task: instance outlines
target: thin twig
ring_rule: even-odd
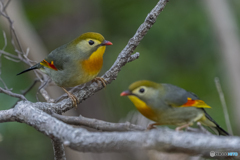
[[[31,66],[31,60],[27,58],[29,52],[29,48],[28,47],[25,54],[24,51],[19,39],[14,28],[13,23],[13,22],[5,10],[10,2],[10,0],[6,3],[5,7],[4,4],[1,0],[0,3],[0,16],[1,14],[4,18],[5,17],[9,24],[10,28],[10,30],[11,42],[14,48],[17,55],[14,55],[4,51],[5,48],[7,44],[7,39],[5,33],[6,32],[3,32],[5,43],[3,50],[0,50],[0,59],[2,54],[3,54],[5,58],[14,62],[18,62],[22,61],[27,64]],[[5,93],[7,94],[14,97],[16,97],[17,96],[23,100],[25,100],[27,99],[23,96],[19,96],[19,94],[14,93],[10,93],[10,91],[9,91]],[[37,72],[35,72],[36,76],[42,81],[39,75],[43,75],[43,73]],[[47,91],[43,91],[43,96],[48,95],[46,92]],[[3,83],[5,86],[6,90],[8,90],[3,80],[1,79],[0,79]],[[1,61],[0,63],[0,74],[1,72]],[[15,42],[16,41],[17,42],[17,46],[16,47]],[[48,97],[48,99],[50,99],[49,96]],[[19,47],[20,51],[18,49]],[[2,92],[4,91],[3,89]],[[14,42],[14,38],[15,40]]]
[[[215,84],[219,94],[220,99],[223,109],[225,120],[227,127],[228,131],[232,136],[233,134],[233,133],[230,121],[228,112],[226,103],[224,93],[223,93],[219,78],[217,77],[215,77]]]
[[[8,0],[3,9],[4,13],[11,0]]]
[[[6,84],[0,76],[0,80],[3,84],[5,89],[9,91],[10,91],[12,90],[8,88]]]
[[[37,92],[36,95],[37,100],[39,101],[38,97],[38,93],[40,92],[46,101],[51,103],[54,102],[54,98],[53,100],[48,93],[44,88],[47,84],[48,86],[48,84],[51,80],[52,79],[48,77],[47,81],[45,76],[44,78],[46,80],[44,81],[43,81],[39,87]]]
[[[4,42],[4,48],[3,46],[2,50],[6,50],[5,49],[7,45],[7,39],[6,34],[3,30]]]
[[[8,90],[6,90],[0,87],[0,93],[4,93],[8,95],[13,97],[20,98],[20,99],[25,101],[26,100],[27,100],[23,95],[14,93]]]
[[[80,115],[79,117],[71,116],[64,116],[59,114],[53,113],[52,112],[52,116],[68,124],[77,125],[81,125],[103,131],[144,131],[145,129],[144,127],[137,125],[132,124],[128,122],[124,123],[112,123],[100,120],[88,118],[84,117]]]
[[[38,81],[39,83],[39,79],[35,79],[34,81],[30,86],[30,87],[25,90],[21,91],[22,95],[24,95],[24,96],[35,86]]]
[[[4,56],[5,58],[11,61],[16,62],[17,62],[17,63],[21,61],[22,60],[17,59],[19,60],[16,60],[10,57],[6,56]]]
[[[29,59],[27,57],[29,49],[26,50],[26,53],[25,53],[18,37],[14,28],[13,23],[13,22],[5,10],[7,5],[9,4],[10,0],[9,0],[6,5],[5,7],[3,3],[3,2],[0,1],[0,10],[1,8],[0,13],[1,15],[6,18],[9,23],[10,29],[11,42],[14,48],[16,53],[17,53],[17,56],[16,57],[12,57],[15,55],[7,55],[14,58],[19,59],[30,66],[32,66],[32,61]],[[36,76],[40,79],[39,74],[38,76],[39,72],[35,72]],[[16,41],[17,42],[17,46],[16,47],[15,42]],[[44,73],[40,73],[41,76]],[[19,48],[20,50],[17,49]],[[14,38],[15,40],[14,42]]]
[[[54,99],[51,98],[47,91],[46,91],[43,87],[40,91],[41,94],[47,102],[52,103],[54,103]],[[36,93],[36,97],[39,102],[37,95]]]
[[[14,55],[2,50],[0,50],[0,53],[12,58],[19,59],[19,57],[15,55]]]
[[[7,12],[1,11],[5,13],[2,13],[2,14],[8,21],[10,25],[10,32],[12,39],[12,44],[15,46],[15,44],[13,38],[14,36],[15,38],[15,39],[20,50],[21,54],[25,54],[22,46],[17,35],[13,25],[13,22],[8,15]],[[15,47],[15,50],[16,52],[17,48],[17,47]]]
[[[27,58],[30,51],[30,50],[29,46],[26,50],[26,52],[24,56]]]
[[[131,55],[128,59],[127,61],[128,63],[133,61],[139,58],[140,54],[141,53],[137,52],[136,53]]]
[[[39,79],[35,79],[34,81],[30,86],[30,87],[23,91],[21,91],[23,96],[24,96],[35,86],[38,81],[39,83]],[[20,99],[11,107],[13,108],[21,99]]]

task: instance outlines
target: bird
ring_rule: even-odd
[[[205,108],[212,108],[203,101],[204,100],[199,99],[195,94],[184,89],[171,84],[163,83],[158,83],[147,80],[141,80],[135,82],[130,85],[128,90],[122,92],[119,96],[126,96],[130,99],[141,114],[147,118],[155,122],[149,125],[147,129],[152,129],[157,125],[173,125],[177,126],[176,130],[179,131],[190,126],[194,124],[194,122],[199,122],[203,125],[209,127],[220,135],[224,135],[226,136],[230,134],[219,126],[210,116],[206,111]]]
[[[78,99],[64,88],[73,87],[88,82],[92,80],[99,82],[100,80],[103,84],[105,88],[107,82],[102,78],[97,76],[101,69],[103,64],[103,55],[107,46],[112,44],[112,42],[105,40],[101,34],[94,32],[88,32],[81,35],[75,39],[70,42],[59,47],[49,53],[49,55],[40,62],[21,72],[16,75],[19,75],[32,70],[38,69],[49,76],[55,83],[57,85],[63,89],[68,95],[71,100],[72,100],[73,106],[77,107],[77,103],[79,103]]]

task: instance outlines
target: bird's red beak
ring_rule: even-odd
[[[128,90],[124,91],[119,95],[122,96],[127,96],[131,95],[131,92]]]
[[[102,45],[113,45],[112,42],[105,40],[102,42]]]

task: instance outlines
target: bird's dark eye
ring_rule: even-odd
[[[88,43],[91,45],[95,44],[93,43],[95,42],[91,40],[90,39]]]
[[[140,93],[144,93],[145,91],[144,87],[143,89],[142,87],[139,91]]]

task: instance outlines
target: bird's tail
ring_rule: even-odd
[[[211,115],[208,115],[206,111],[202,108],[205,114],[205,117],[215,125],[210,125],[212,126],[208,125],[206,126],[208,126],[213,130],[217,132],[218,132],[219,135],[228,136],[230,136],[230,134],[218,125],[210,116]]]
[[[41,66],[39,63],[35,65],[17,74],[18,75],[22,74],[29,71],[36,69],[39,69]]]
[[[231,135],[222,128],[218,125],[215,127],[213,128],[216,129],[219,134],[220,135],[227,136]]]

